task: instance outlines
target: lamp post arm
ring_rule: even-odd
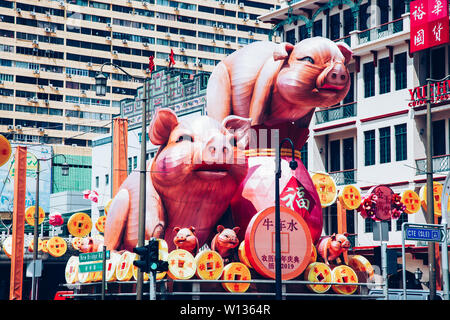
[[[142,80],[146,78],[142,77],[139,77],[132,75],[123,69],[123,68],[116,64],[110,62],[106,62],[101,65],[100,70],[99,72],[102,73],[103,71],[103,67],[106,65],[115,66],[113,67],[117,68],[130,77],[135,79],[139,79]]]

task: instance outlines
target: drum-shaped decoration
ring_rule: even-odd
[[[67,226],[69,233],[75,237],[82,237],[86,236],[91,232],[92,226],[92,221],[89,215],[85,213],[79,212],[74,214],[70,217],[68,221]]]
[[[196,272],[196,266],[195,259],[191,253],[183,249],[177,249],[170,252],[168,256],[168,271],[167,273],[170,278],[175,279],[187,280],[194,276]]]
[[[44,239],[43,241],[42,250],[44,253],[48,253],[48,248],[47,246],[49,239]]]
[[[100,232],[103,233],[104,233],[105,228],[106,216],[102,216],[98,218],[95,224],[96,229]]]
[[[9,236],[3,241],[2,246],[3,250],[8,257],[11,258],[12,252],[12,236]]]
[[[93,273],[91,272],[78,272],[78,281],[81,283],[88,283],[92,282],[93,278]]]
[[[305,269],[311,260],[312,248],[312,242],[309,228],[305,221],[300,214],[283,206],[280,206],[281,252],[282,266],[281,264],[282,279],[287,280],[292,279],[300,275]],[[267,278],[275,279],[275,249],[276,245],[275,236],[275,207],[270,207],[256,214],[251,220],[246,230],[245,239],[245,253],[255,271]]]
[[[71,240],[71,244],[74,249],[79,251],[81,247],[82,243],[82,238],[80,237],[75,237]]]
[[[343,207],[347,210],[355,210],[360,206],[362,197],[360,189],[357,186],[353,185],[345,185],[339,192],[339,200]]]
[[[337,196],[337,188],[336,184],[334,180],[328,173],[322,172],[318,172],[311,176],[314,185],[319,196],[322,208],[327,207],[335,203]]]
[[[33,240],[32,238],[28,247],[28,251],[31,252],[35,251],[34,250],[34,237]],[[43,250],[43,241],[42,239],[38,239],[38,252]]]
[[[25,220],[29,225],[34,226],[35,208],[35,206],[29,206],[25,211]],[[40,224],[44,221],[45,215],[45,213],[41,206],[40,208],[39,206],[38,215],[38,224]]]
[[[329,284],[321,284],[322,282],[327,283],[332,282],[332,273],[330,268],[327,264],[320,262],[316,262],[309,264],[304,273],[304,280],[317,283],[318,284],[306,284],[307,288],[313,292],[318,293],[325,293],[330,289],[331,285]]]
[[[136,254],[128,251],[124,251],[120,257],[120,258],[117,264],[116,271],[116,276],[117,280],[122,281],[130,281],[133,275],[133,271],[134,267],[133,262],[136,258]]]
[[[0,167],[7,163],[11,155],[11,146],[9,140],[8,140],[2,135],[0,135]]]
[[[71,256],[68,260],[66,265],[65,272],[65,277],[66,283],[71,284],[75,284],[78,280],[79,262],[79,258],[76,256]]]
[[[63,256],[66,252],[68,247],[66,242],[63,238],[55,236],[55,237],[50,238],[47,243],[47,249],[49,254],[54,257],[59,257]]]
[[[358,278],[355,272],[351,267],[345,265],[341,265],[336,267],[332,269],[332,282],[339,283],[346,283],[342,285],[332,285],[332,290],[338,294],[349,295],[353,294],[357,289],[357,285],[350,285],[353,283],[358,283]]]
[[[243,240],[240,244],[238,248],[238,255],[240,262],[244,263],[247,267],[251,269],[252,268],[251,264],[246,255],[245,250],[245,240]]]
[[[117,279],[116,276],[116,269],[119,262],[120,258],[121,255],[115,252],[111,251],[110,252],[110,259],[106,260],[105,276],[105,280],[108,281],[114,281]]]
[[[233,281],[238,280],[246,281],[247,280],[251,280],[251,274],[248,268],[243,263],[237,262],[233,262],[226,265],[223,270],[222,277],[223,280],[229,280]],[[250,285],[250,282],[246,283],[242,282],[233,282],[231,283],[223,282],[222,285],[227,291],[232,292],[237,292],[242,293],[247,291]]]
[[[370,281],[372,279],[374,275],[374,271],[373,267],[369,261],[364,257],[360,255],[354,255],[349,257],[349,266],[355,270],[362,272],[367,273]]]
[[[224,262],[222,258],[218,252],[210,250],[203,250],[196,255],[195,260],[196,265],[197,269],[196,270],[196,274],[200,279],[207,280],[215,280],[219,279],[222,274],[224,266]]]

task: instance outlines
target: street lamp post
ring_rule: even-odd
[[[36,266],[38,255],[38,241],[39,207],[39,193],[40,171],[40,161],[46,161],[51,160],[58,156],[63,156],[65,161],[62,167],[62,176],[68,176],[69,167],[67,163],[67,160],[64,154],[57,154],[49,158],[45,159],[41,159],[37,158],[36,181],[36,196],[35,203],[34,226],[33,261],[32,285],[31,300],[37,300],[37,288],[36,284],[37,280],[36,273]]]
[[[281,154],[280,156],[281,147],[285,142],[289,142],[291,144],[292,154],[292,159],[289,164],[290,168],[294,171],[298,165],[295,159],[295,151],[294,144],[291,139],[285,137],[281,142],[276,148],[275,166],[276,168],[275,172],[276,176],[275,183],[275,263],[275,282],[276,300],[282,300],[282,283],[281,260],[281,241],[280,218],[280,194],[279,181],[281,177]]]
[[[148,88],[147,79],[145,79],[144,84],[142,111],[141,140],[140,174],[139,212],[138,222],[139,220],[138,238],[137,246],[140,247],[144,246],[145,238],[145,219],[146,197],[146,143],[147,105],[148,96],[147,92]],[[106,94],[107,77],[102,72],[104,65],[110,65],[119,69],[131,78],[140,79],[143,79],[130,74],[119,66],[110,62],[106,62],[100,66],[100,70],[95,77],[96,85],[96,94],[99,96],[105,96]],[[143,274],[139,267],[137,272],[136,293],[136,300],[142,300],[143,290]],[[150,78],[151,80],[151,73]]]

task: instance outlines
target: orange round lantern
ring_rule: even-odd
[[[103,233],[104,233],[105,228],[106,216],[102,216],[98,218],[95,224],[96,229],[100,232]]]
[[[55,236],[48,240],[47,245],[47,249],[49,254],[54,257],[60,257],[64,255],[66,253],[67,249],[67,244],[65,240],[63,238]]]
[[[8,140],[2,135],[0,135],[0,167],[4,165],[9,159],[11,155],[11,146],[9,140]]]
[[[316,283],[318,284],[307,284],[308,289],[316,293],[324,293],[330,289],[331,285],[329,284],[320,284],[323,282],[327,283],[332,282],[332,273],[330,268],[327,264],[320,262],[316,262],[309,264],[304,273],[304,280]]]
[[[34,240],[33,238],[30,242],[29,247],[28,245],[28,250],[29,252],[33,252],[34,250]],[[38,240],[38,252],[43,250],[43,240],[39,239]]]
[[[435,216],[441,216],[442,211],[441,208],[442,194],[443,190],[443,186],[441,183],[433,181],[434,212]],[[421,187],[419,194],[421,201],[422,208],[426,211],[427,211],[427,188],[426,183],[425,185]],[[449,204],[450,202],[450,197],[449,199]]]
[[[75,237],[82,237],[86,236],[91,232],[92,226],[92,221],[90,217],[90,216],[85,213],[80,212],[72,215],[67,223],[67,227],[70,234],[71,234]]]
[[[339,294],[350,295],[354,293],[357,289],[357,285],[349,285],[352,283],[358,283],[358,278],[356,274],[353,269],[348,266],[344,265],[336,266],[332,271],[332,282],[343,283],[343,285],[332,285],[333,291]]]
[[[355,210],[360,206],[361,202],[361,193],[360,189],[356,186],[352,185],[347,185],[342,188],[339,193],[339,200],[343,207],[347,210]]]
[[[239,280],[251,280],[251,275],[249,270],[243,263],[237,262],[228,263],[224,268],[222,276],[222,280],[232,280],[230,281]],[[238,282],[228,283],[225,282],[221,284],[227,291],[232,292],[237,292],[242,293],[247,291],[251,283]]]
[[[331,205],[336,201],[337,195],[337,187],[335,182],[333,178],[327,173],[323,172],[318,172],[320,173],[316,173],[311,177],[314,185],[319,196],[322,208],[327,207]]]
[[[401,200],[402,202],[405,206],[405,211],[407,214],[411,214],[415,213],[419,211],[421,205],[421,201],[419,196],[415,191],[411,190],[406,190],[402,192],[401,196]]]

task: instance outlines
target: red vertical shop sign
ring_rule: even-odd
[[[444,44],[450,42],[449,35],[449,19],[448,0],[415,0],[410,3],[410,49],[411,53]]]

